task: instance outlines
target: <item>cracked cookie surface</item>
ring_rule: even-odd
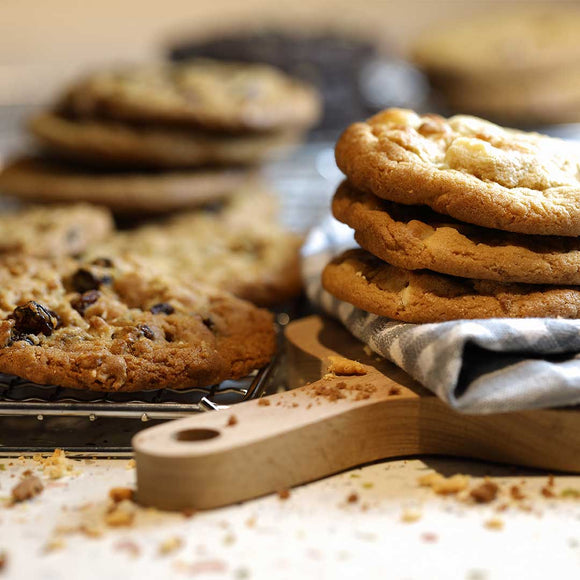
[[[436,115],[419,115],[410,110],[390,109],[376,115],[365,122],[352,124],[341,136],[336,147],[336,163],[354,186],[388,200],[408,205],[428,205],[437,212],[449,215],[459,220],[486,227],[526,234],[572,236],[580,236],[580,144],[535,134],[506,129],[475,117],[457,116],[445,119]]]
[[[93,261],[81,263],[71,258],[51,262],[46,260],[10,260],[0,265],[0,371],[22,377],[35,383],[101,391],[130,391],[165,388],[184,388],[210,385],[226,379],[241,377],[269,362],[276,347],[271,314],[222,291],[192,284],[184,285],[165,277],[140,271],[105,257]]]
[[[366,251],[357,249],[345,252],[329,263],[323,271],[322,282],[325,289],[336,297],[366,311],[396,320],[413,323],[440,322],[459,319],[551,317],[576,318],[580,317],[580,290],[576,287],[562,287],[515,284],[503,284],[497,282],[454,277],[423,270],[419,271],[406,270],[386,263]]]

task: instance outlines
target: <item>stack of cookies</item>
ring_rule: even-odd
[[[580,317],[580,145],[573,143],[505,128],[474,117],[458,116],[447,119],[434,115],[419,115],[410,110],[388,109],[366,121],[349,126],[336,145],[336,161],[348,179],[339,188],[333,201],[333,214],[355,230],[355,237],[362,249],[350,250],[333,260],[323,271],[323,286],[336,297],[369,312],[397,320],[415,323],[495,317]]]
[[[580,117],[580,46],[577,41],[580,31],[580,11],[576,9],[555,8],[533,9],[526,5],[525,10],[495,11],[485,15],[478,15],[476,20],[439,25],[426,32],[419,40],[413,50],[413,60],[428,73],[433,85],[442,95],[453,112],[474,114],[522,126],[579,121]]]
[[[223,198],[248,181],[252,168],[284,151],[299,140],[320,116],[320,104],[317,92],[271,67],[200,60],[178,65],[163,65],[97,72],[73,84],[63,95],[54,109],[40,114],[30,121],[29,130],[43,149],[43,156],[20,158],[9,164],[0,178],[2,192],[24,199],[45,202],[84,201],[106,205],[117,212],[155,213],[193,207]]]
[[[0,175],[0,190],[22,199],[46,202],[0,215],[0,373],[9,373],[37,383],[101,391],[117,391],[204,386],[242,377],[268,363],[277,347],[272,314],[258,306],[271,306],[296,296],[301,290],[299,255],[301,239],[278,224],[275,198],[247,179],[250,169],[298,139],[319,116],[318,97],[307,87],[267,67],[210,63],[205,61],[191,64],[95,74],[71,87],[54,110],[34,118],[29,126],[45,148],[43,156],[19,159],[7,165]],[[117,230],[111,213],[150,214],[148,222],[131,223],[131,229]],[[207,209],[194,208],[218,200]]]

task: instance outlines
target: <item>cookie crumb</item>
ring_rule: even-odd
[[[288,489],[285,489],[278,491],[278,496],[280,500],[287,500],[290,496],[290,492]]]
[[[359,376],[366,375],[367,371],[364,366],[359,362],[339,356],[329,356],[328,358],[329,364],[327,370],[330,373],[340,376]]]
[[[580,490],[572,488],[566,488],[559,494],[563,498],[569,498],[576,499],[580,498]]]
[[[356,492],[352,492],[347,498],[347,503],[354,503],[358,502],[359,498],[358,494]]]
[[[525,500],[526,496],[518,485],[515,485],[511,486],[509,491],[512,499],[518,501]]]
[[[110,527],[128,527],[132,525],[136,514],[136,506],[128,500],[122,500],[122,501],[112,506],[110,510],[105,516],[104,520],[106,525]]]
[[[234,426],[238,424],[238,421],[237,416],[232,414],[233,415],[230,415],[226,424],[228,427]]]
[[[177,536],[173,536],[168,538],[161,542],[158,548],[158,553],[163,556],[167,555],[176,551],[183,546],[183,539]]]
[[[258,402],[258,405],[261,406],[270,406],[271,404],[270,400],[266,398],[260,398]]]
[[[482,483],[470,491],[470,497],[477,503],[490,503],[496,499],[499,490],[499,486],[495,483],[490,480],[487,480]]]
[[[422,514],[420,511],[413,509],[407,509],[402,512],[401,517],[401,521],[407,523],[413,523],[418,521],[422,518]]]
[[[388,394],[390,396],[396,396],[401,394],[401,392],[402,392],[400,387],[399,387],[394,386],[390,388]]]
[[[187,508],[181,511],[182,515],[186,518],[190,518],[194,516],[196,512],[196,510],[192,508]]]
[[[59,537],[50,538],[46,543],[43,548],[43,552],[48,553],[54,552],[62,549],[67,545],[63,538]]]
[[[40,479],[35,476],[28,476],[23,479],[12,489],[11,493],[12,503],[18,503],[29,500],[38,495],[43,491],[44,487]]]
[[[128,459],[126,466],[124,467],[128,470],[133,469],[136,467],[136,463],[135,459],[130,459],[129,461]]]
[[[136,543],[129,539],[123,539],[116,542],[113,546],[113,548],[118,551],[123,551],[128,553],[131,557],[135,558],[139,556],[141,551],[139,547]]]
[[[456,494],[468,488],[470,477],[462,474],[456,474],[447,478],[440,474],[435,472],[432,472],[419,478],[419,485],[423,487],[430,487],[436,494],[443,495],[447,495]]]
[[[484,522],[484,525],[487,529],[499,531],[503,529],[504,527],[504,522],[501,518],[494,517]]]
[[[40,464],[43,474],[50,479],[59,479],[67,475],[71,475],[74,470],[74,464],[65,454],[64,450],[56,448],[51,456],[45,457],[38,455],[33,456],[33,461]]]
[[[125,500],[133,501],[135,493],[133,489],[129,488],[121,487],[118,487],[109,489],[109,495],[110,499],[112,499],[114,503],[119,503]]]
[[[2,550],[1,552],[0,550],[0,572],[1,572],[6,569],[7,564],[8,560],[8,556],[6,552]]]

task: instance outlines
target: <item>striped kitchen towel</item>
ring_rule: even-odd
[[[356,245],[350,229],[329,218],[310,234],[303,251],[303,270],[309,299],[329,314],[339,319],[354,336],[366,344],[376,353],[392,361],[458,411],[468,413],[490,413],[580,404],[580,320],[550,319],[501,319],[463,320],[429,324],[412,324],[398,322],[363,311],[333,297],[320,286],[320,274],[323,267],[337,253]]]

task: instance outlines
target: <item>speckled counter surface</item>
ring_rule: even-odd
[[[27,579],[206,578],[355,578],[430,579],[435,578],[479,580],[526,578],[580,578],[580,498],[560,497],[564,489],[569,497],[580,488],[580,476],[556,476],[552,488],[555,498],[546,498],[540,491],[549,481],[547,474],[493,465],[447,459],[403,460],[374,464],[291,490],[288,498],[269,496],[227,508],[193,514],[174,514],[139,508],[131,526],[110,528],[96,515],[105,512],[111,487],[134,487],[135,471],[127,461],[75,461],[72,474],[51,481],[32,460],[1,459],[0,480],[0,552],[5,552],[6,564],[0,578]],[[471,474],[472,487],[486,474],[501,487],[496,501],[477,506],[460,496],[437,496],[431,489],[418,486],[418,478],[433,470],[447,476],[457,473]],[[35,499],[8,508],[6,499],[27,468],[40,476],[46,487]],[[515,484],[527,498],[516,502],[508,491]],[[90,519],[98,528],[78,529]]]

